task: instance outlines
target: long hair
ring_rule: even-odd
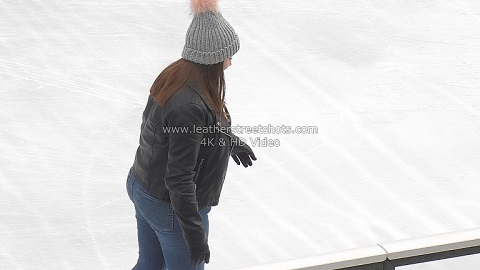
[[[186,60],[182,58],[174,62],[164,69],[158,76],[154,82],[150,90],[150,94],[159,105],[163,106],[174,93],[183,87],[188,83],[192,81],[196,81],[207,98],[210,105],[215,112],[221,114],[225,114],[224,107],[225,101],[225,83],[223,66],[223,62],[211,65],[207,65],[199,64]]]

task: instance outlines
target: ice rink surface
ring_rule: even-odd
[[[226,74],[228,106],[235,126],[312,126],[318,128],[318,134],[238,134],[251,144],[256,138],[278,140],[278,147],[252,146],[258,159],[252,167],[245,169],[231,161],[220,203],[210,214],[210,244],[212,255],[208,269],[228,269],[366,246],[378,243],[479,227],[480,221],[480,2],[464,0],[400,1],[346,1],[269,1],[220,1],[221,12],[239,34],[241,46]],[[151,83],[163,68],[180,57],[190,19],[188,1],[112,1],[25,1],[3,0],[0,7],[0,269],[131,269],[137,258],[136,226],[133,206],[126,193],[125,182],[137,146],[141,116]],[[476,255],[457,259],[400,268],[405,269],[480,269],[480,257]]]

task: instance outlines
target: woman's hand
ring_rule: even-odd
[[[193,267],[199,265],[204,262],[208,265],[210,257],[210,252],[209,247],[207,243],[203,244],[205,245],[199,247],[193,248],[190,249],[191,257],[191,267]]]
[[[231,153],[231,155],[234,160],[237,164],[238,165],[242,164],[245,168],[249,166],[252,166],[252,160],[256,160],[256,158],[254,154],[252,149],[245,143],[240,143],[240,140],[237,136],[237,144],[233,146]]]

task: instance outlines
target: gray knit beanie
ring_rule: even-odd
[[[215,64],[223,61],[228,58],[232,57],[239,49],[239,38],[232,27],[223,17],[218,10],[217,0],[191,0],[191,8],[194,15],[193,19],[186,34],[186,42],[182,54],[182,58],[197,63],[207,65]]]

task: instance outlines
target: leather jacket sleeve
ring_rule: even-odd
[[[196,198],[194,178],[196,162],[203,137],[203,133],[198,133],[194,131],[194,126],[201,127],[206,125],[205,113],[197,104],[186,104],[172,111],[166,117],[165,126],[172,128],[182,128],[185,130],[170,130],[169,135],[169,145],[167,166],[165,178],[165,183],[168,190],[172,206],[175,213],[179,220],[182,231],[190,249],[207,244],[207,239],[201,217],[198,211],[198,206]]]

